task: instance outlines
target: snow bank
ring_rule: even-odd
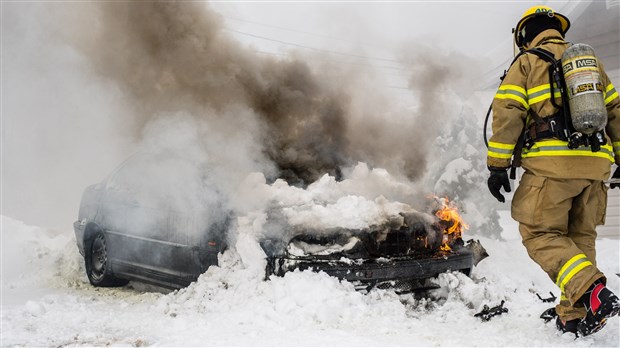
[[[81,267],[81,261],[69,231],[57,233],[26,225],[7,217],[2,218],[3,262],[6,254],[18,260],[2,265],[2,346],[97,346],[106,345],[139,346],[458,346],[531,346],[582,347],[618,346],[619,318],[612,319],[604,330],[592,336],[575,340],[569,335],[559,335],[552,324],[544,324],[537,316],[551,305],[538,301],[536,293],[547,298],[549,291],[559,294],[549,279],[529,258],[520,242],[516,225],[504,214],[501,221],[504,228],[503,241],[480,238],[491,256],[479,264],[471,279],[461,274],[443,274],[435,281],[443,286],[421,299],[411,295],[399,296],[390,291],[374,290],[367,294],[355,291],[352,285],[321,273],[295,272],[265,280],[257,276],[257,268],[248,266],[239,251],[230,251],[220,256],[220,267],[212,267],[194,283],[182,290],[163,293],[136,283],[117,289],[94,288],[89,285]],[[609,276],[609,286],[616,291],[620,290],[619,273],[619,240],[598,240],[600,268]],[[485,304],[496,305],[503,300],[509,312],[484,323],[472,316]],[[37,296],[4,290],[11,286],[38,292]],[[251,240],[239,238],[238,246],[248,243],[251,251]]]
[[[2,239],[2,281],[3,305],[7,302],[3,301],[8,298],[12,301],[23,302],[30,298],[38,296],[55,288],[62,288],[75,282],[78,277],[82,261],[75,245],[74,239],[71,234],[48,230],[33,226],[30,226],[6,216],[1,216]]]

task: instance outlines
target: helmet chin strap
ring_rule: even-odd
[[[513,57],[516,57],[519,52],[520,52],[520,48],[517,45],[514,33],[515,33],[516,28],[512,28],[513,47]]]
[[[513,57],[515,57],[521,52],[527,48],[524,47],[519,47],[517,44],[516,38],[514,34],[516,29],[517,28],[512,28],[513,48]]]

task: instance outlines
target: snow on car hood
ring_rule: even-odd
[[[328,255],[336,253],[340,253],[351,250],[360,242],[360,239],[356,237],[350,237],[345,243],[341,244],[335,242],[328,244],[310,244],[303,241],[295,240],[288,244],[287,251],[289,255],[299,257],[311,255]]]
[[[297,235],[303,233],[311,233],[319,236],[331,234],[335,230],[369,230],[378,226],[391,226],[398,228],[404,224],[405,220],[402,213],[418,215],[421,223],[430,225],[436,218],[431,215],[416,211],[412,206],[402,202],[419,200],[418,191],[411,182],[393,177],[383,169],[370,169],[364,162],[350,168],[343,181],[337,181],[333,176],[325,175],[305,189],[289,185],[281,179],[269,185],[262,174],[256,173],[249,175],[239,188],[239,193],[232,196],[249,198],[232,204],[239,207],[238,217],[231,233],[234,239],[231,243],[240,255],[241,259],[246,266],[263,265],[265,256],[258,246],[263,239],[278,239],[287,243]],[[315,246],[313,250],[297,245],[293,253],[325,253],[336,250],[343,250],[354,245],[346,242],[325,247]]]

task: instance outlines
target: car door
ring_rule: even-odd
[[[170,239],[167,222],[168,211],[158,198],[161,194],[160,189],[156,180],[149,180],[149,172],[155,169],[156,163],[143,154],[132,156],[114,171],[103,183],[104,187],[99,214],[100,225],[104,227],[108,241],[108,249],[109,258],[115,273],[128,276],[150,282],[163,283],[177,283],[180,276],[178,270],[174,270],[171,250],[177,247]]]

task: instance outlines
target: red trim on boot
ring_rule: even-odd
[[[592,291],[590,297],[590,305],[592,313],[596,313],[601,304],[601,301],[599,297],[600,291],[606,287],[602,284],[598,284]]]

